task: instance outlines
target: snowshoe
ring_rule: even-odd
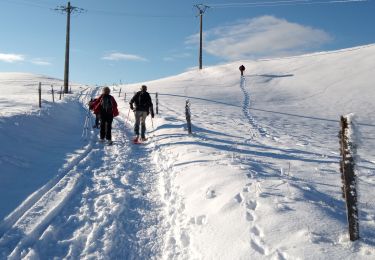
[[[138,137],[140,136],[137,136],[133,138],[133,143],[136,144],[141,144],[142,143],[142,139],[140,138]]]

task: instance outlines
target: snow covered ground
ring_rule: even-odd
[[[147,120],[149,140],[145,145],[131,145],[133,117],[127,104],[130,95],[144,83],[121,86],[127,93],[127,100],[118,96],[119,85],[113,91],[120,106],[120,115],[114,122],[114,146],[104,146],[97,142],[97,132],[83,127],[87,115],[86,104],[90,97],[97,95],[101,89],[77,85],[72,94],[53,104],[49,96],[45,96],[42,110],[36,108],[33,95],[38,81],[60,84],[59,81],[40,76],[19,74],[0,74],[1,101],[0,136],[2,147],[0,154],[1,179],[0,188],[0,217],[4,218],[0,225],[0,259],[61,259],[285,259],[375,259],[375,206],[373,186],[375,182],[375,132],[373,72],[375,68],[375,44],[358,48],[279,59],[237,62],[208,68],[146,83],[151,93],[159,92],[159,113],[153,121]],[[340,114],[357,113],[362,142],[359,148],[359,180],[360,240],[354,243],[348,240],[345,206],[340,189],[338,130]],[[185,117],[185,101],[188,97],[191,103],[193,135],[187,135]],[[245,76],[241,79],[238,68],[242,64],[246,66]]]

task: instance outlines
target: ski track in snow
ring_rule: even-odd
[[[36,192],[15,211],[2,228],[3,234],[0,239],[0,258],[16,259],[32,257],[43,258],[57,258],[134,259],[149,259],[156,258],[161,255],[160,248],[163,243],[162,234],[164,229],[160,225],[162,217],[157,192],[154,187],[158,181],[158,177],[153,170],[151,160],[148,156],[151,151],[152,139],[150,145],[140,146],[134,146],[129,143],[130,132],[124,131],[125,127],[122,121],[115,119],[113,133],[115,141],[114,146],[106,146],[97,142],[96,132],[90,131],[89,136],[89,144],[75,154],[70,163],[62,168],[58,176]]]

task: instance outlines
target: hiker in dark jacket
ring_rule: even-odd
[[[134,129],[135,137],[134,141],[138,142],[139,138],[139,134],[140,126],[141,123],[141,140],[146,140],[145,134],[146,130],[146,126],[145,121],[146,121],[146,117],[151,113],[151,117],[154,118],[154,113],[152,100],[150,95],[147,91],[147,86],[142,84],[141,91],[137,92],[130,101],[130,109],[134,110],[135,118],[135,122]]]
[[[113,96],[110,95],[110,91],[109,87],[104,87],[102,91],[102,95],[93,103],[94,113],[100,115],[100,141],[104,142],[104,138],[106,139],[108,144],[112,144],[112,138],[111,134],[112,124],[113,118],[119,115],[119,112],[117,108],[117,104]]]

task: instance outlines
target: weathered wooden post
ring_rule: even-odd
[[[52,84],[51,86],[52,100],[54,104],[55,102],[54,93],[54,89]]]
[[[39,96],[39,107],[40,109],[42,105],[41,98],[41,93],[42,89],[41,86],[41,82],[39,82],[38,92]]]
[[[70,85],[69,92],[71,95],[72,93],[72,87]]]
[[[122,88],[120,88],[118,97],[120,97],[121,96]]]
[[[340,160],[340,167],[341,184],[342,198],[345,199],[345,186],[344,169],[344,161],[343,157],[345,152],[344,145],[344,134],[342,130],[342,122],[340,122],[341,128],[339,132],[339,136],[340,152],[341,159]]]
[[[60,95],[59,96],[59,100],[61,100],[63,91],[63,86],[61,86]]]
[[[341,123],[340,140],[342,161],[341,161],[340,165],[342,169],[342,177],[344,186],[343,189],[345,197],[346,203],[348,224],[349,228],[349,236],[351,241],[359,240],[359,223],[358,218],[357,195],[357,177],[355,171],[356,145],[352,139],[353,127],[350,116],[341,116]]]
[[[124,94],[124,102],[126,102],[126,91]]]
[[[188,134],[192,134],[191,122],[191,118],[190,103],[189,99],[186,100],[185,113],[187,122],[187,126]]]
[[[156,114],[159,114],[158,109],[158,94],[157,91],[155,95],[156,101]]]

